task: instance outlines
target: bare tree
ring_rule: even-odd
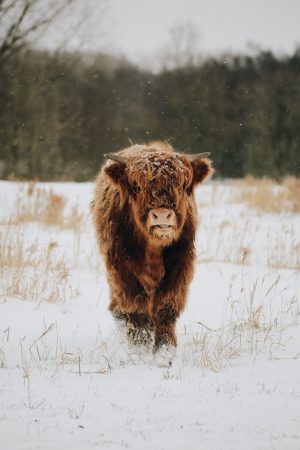
[[[66,8],[70,6],[73,0],[59,0],[54,2],[42,0],[0,0],[0,57],[2,61],[7,58],[22,47],[31,36],[43,29],[50,23]]]
[[[75,36],[80,36],[81,44],[90,34],[90,28],[94,29],[94,26],[90,26],[89,22],[96,17],[103,15],[104,7],[107,3],[107,0],[101,0],[91,2],[91,0],[83,2],[79,0],[0,0],[0,61],[4,61],[30,41],[36,40],[49,32],[51,42],[55,42],[56,48],[60,47],[64,48]]]
[[[177,24],[170,29],[169,36],[169,42],[162,48],[161,54],[162,66],[168,69],[172,69],[189,65],[192,65],[196,63],[198,48],[199,37],[201,36],[196,26],[187,22]]]

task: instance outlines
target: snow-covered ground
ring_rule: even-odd
[[[171,368],[160,368],[150,354],[137,354],[133,349],[129,349],[107,310],[108,292],[103,264],[99,258],[89,214],[89,206],[93,193],[93,184],[60,183],[31,185],[0,181],[0,448],[4,450],[52,450],[119,449],[238,450],[278,449],[295,450],[300,448],[300,310],[299,306],[300,230],[300,216],[295,214],[263,214],[249,209],[245,204],[237,202],[237,190],[243,188],[231,183],[211,183],[199,188],[197,194],[200,222],[197,240],[198,260],[187,307],[177,325],[178,349]]]

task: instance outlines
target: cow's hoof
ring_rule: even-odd
[[[128,351],[127,355],[129,363],[134,365],[147,364],[151,364],[152,358],[152,354],[151,350],[148,346],[142,345],[138,345],[132,342],[133,341],[128,341]]]
[[[158,367],[163,368],[167,368],[172,366],[176,353],[176,348],[173,346],[165,345],[165,344],[161,346],[154,352],[154,357],[155,363]]]

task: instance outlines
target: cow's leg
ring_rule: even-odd
[[[112,314],[114,318],[118,329],[123,335],[127,335],[128,340],[130,345],[137,345],[142,346],[151,347],[153,343],[153,338],[154,330],[153,323],[151,319],[148,315],[144,314],[132,313],[123,313],[119,311],[115,310]]]
[[[151,319],[148,315],[144,314],[135,313],[131,313],[127,315],[127,326],[129,343],[136,345],[148,347],[148,348],[152,345],[153,341],[153,324]]]
[[[176,347],[177,343],[175,331],[176,322],[177,318],[177,314],[173,306],[171,305],[164,305],[156,311],[154,319],[155,327],[154,350],[155,352],[159,350],[162,346],[169,347]]]
[[[119,322],[125,326],[129,343],[131,345],[137,345],[150,347],[153,343],[153,323],[150,316],[151,312],[151,303],[149,295],[146,293],[138,280],[134,277],[134,283],[131,283],[131,290],[128,290],[128,286],[124,285],[121,290],[114,286],[111,293],[111,301],[109,308],[115,318]]]
[[[153,350],[156,363],[159,367],[168,367],[172,365],[175,354],[175,350],[177,343],[175,331],[176,321],[178,315],[172,305],[164,305],[155,311],[155,329],[154,346]]]

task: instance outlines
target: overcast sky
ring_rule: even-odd
[[[295,49],[296,43],[300,44],[300,0],[109,0],[110,5],[107,12],[106,25],[109,35],[109,42],[117,49],[136,60],[143,54],[153,54],[167,42],[169,29],[175,24],[189,22],[196,26],[200,34],[198,46],[203,53],[212,53],[230,50],[237,51],[244,51],[248,49],[248,44],[253,43],[263,48],[269,48],[279,53],[291,52]]]
[[[300,42],[300,0],[84,0],[80,0],[60,20],[56,27],[41,36],[39,45],[55,48],[65,34],[73,37],[67,41],[67,47],[85,50],[112,52],[118,54],[123,54],[136,63],[141,64],[155,61],[155,56],[170,42],[170,29],[176,25],[185,23],[192,24],[190,28],[197,31],[198,39],[195,39],[194,46],[202,55],[231,52],[251,52],[256,47],[264,49],[270,49],[279,54],[292,53]],[[86,18],[85,27],[77,26],[78,18]]]

